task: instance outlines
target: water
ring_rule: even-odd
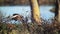
[[[1,6],[0,9],[0,11],[2,11],[4,15],[5,17],[6,15],[6,17],[15,13],[17,13],[23,15],[24,17],[29,16],[30,16],[31,12],[30,14],[31,9],[30,11],[30,6]],[[41,17],[45,19],[49,19],[55,16],[54,15],[54,14],[50,12],[50,9],[54,7],[55,6],[41,6],[39,7],[41,12]]]

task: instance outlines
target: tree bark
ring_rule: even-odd
[[[58,0],[58,7],[59,5],[58,14],[58,20],[60,24],[60,0]]]
[[[33,24],[35,22],[39,25],[41,25],[40,15],[39,6],[37,0],[29,0],[30,2],[31,12],[32,20]]]
[[[60,21],[60,0],[56,0],[56,4],[55,2],[56,5],[55,14],[55,18],[59,23]]]

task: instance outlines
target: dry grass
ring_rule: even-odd
[[[12,25],[16,26],[14,27],[11,26],[12,28],[11,29],[7,28],[7,24],[1,23],[0,24],[1,24],[0,27],[0,34],[60,34],[60,23],[59,23],[56,21],[52,21],[52,23],[44,22],[43,22],[41,26],[38,26],[35,22],[34,24],[32,23],[24,24],[26,25],[20,24],[10,24]],[[10,26],[9,26],[9,27],[10,27]]]

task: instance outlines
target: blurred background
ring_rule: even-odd
[[[31,6],[29,2],[29,0],[0,0],[0,34],[60,34],[60,23],[58,23],[58,22],[54,20],[55,15],[59,15],[56,13],[58,9],[56,9],[56,12],[54,12],[56,7],[56,1],[54,0],[38,0],[39,9],[41,18],[42,25],[40,26],[35,23],[32,23],[31,20],[31,13],[32,9],[31,11]],[[15,18],[12,18],[13,15]],[[16,15],[19,17],[14,16]],[[19,19],[21,20],[18,20]]]

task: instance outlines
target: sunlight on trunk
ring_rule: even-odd
[[[58,0],[58,4],[59,2],[58,7],[59,5],[58,14],[58,20],[60,23],[60,1]]]
[[[41,25],[40,20],[41,22],[40,17],[40,13],[38,4],[37,0],[30,0],[31,9],[32,13],[32,17],[35,22],[39,25]]]

